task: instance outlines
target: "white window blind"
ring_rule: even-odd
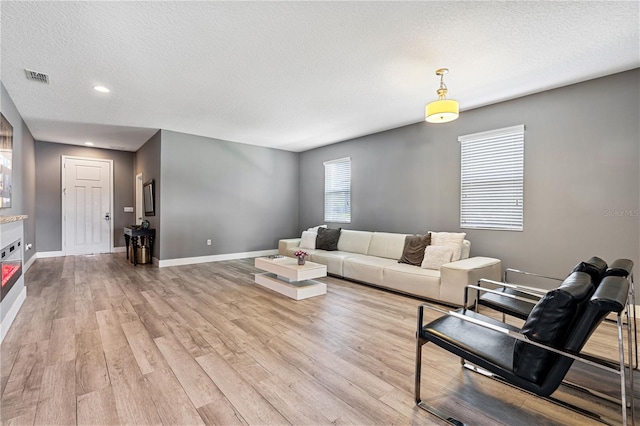
[[[462,136],[458,140],[461,144],[461,203],[460,224],[461,228],[489,229],[523,231],[523,192],[524,170],[524,124],[511,127]]]
[[[327,222],[350,223],[351,219],[351,161],[349,157],[324,162],[325,172],[325,188],[324,211],[324,220]]]

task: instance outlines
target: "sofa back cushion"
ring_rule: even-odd
[[[402,234],[379,232],[374,232],[371,240],[367,254],[373,256],[374,256],[398,260],[402,255],[406,234]]]
[[[339,251],[362,254],[367,254],[373,233],[373,232],[364,231],[344,230],[344,228],[341,232],[337,247]]]

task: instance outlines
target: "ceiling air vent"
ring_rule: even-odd
[[[47,74],[27,69],[25,69],[26,75],[28,80],[31,80],[47,84],[49,84],[49,77]]]

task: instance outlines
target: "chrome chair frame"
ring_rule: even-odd
[[[418,305],[416,344],[416,355],[415,376],[414,397],[417,406],[446,422],[458,426],[464,426],[464,423],[436,408],[429,405],[422,400],[421,391],[422,347],[429,342],[419,336],[423,327],[424,309],[427,308],[445,315],[449,315],[510,336],[529,345],[533,345],[605,371],[617,374],[620,378],[620,387],[621,397],[620,401],[622,422],[624,426],[628,426],[627,403],[627,377],[625,373],[626,366],[624,360],[623,330],[622,312],[617,314],[617,337],[619,349],[619,363],[617,367],[605,365],[583,356],[570,353],[530,340],[523,334],[469,317],[454,311],[446,311],[428,303]],[[551,397],[544,397],[540,396],[511,384],[499,376],[463,360],[463,367],[482,374],[530,394],[601,422],[606,423],[601,416],[567,402]],[[630,392],[631,424],[634,425],[634,398],[633,371],[629,367],[630,379]],[[631,356],[631,338],[628,309],[630,301],[627,297],[626,310],[627,322],[626,326],[629,346],[629,356]]]
[[[534,287],[517,284],[509,282],[508,276],[509,272],[539,278],[562,282],[561,278],[547,276],[515,269],[511,268],[506,268],[503,275],[503,282],[484,279],[479,280],[478,285],[483,282],[502,287],[513,289],[525,294],[536,297],[541,298],[550,290],[546,290]],[[632,311],[631,316],[633,320],[631,324],[633,339],[633,356],[629,358],[629,363],[633,358],[633,368],[637,370],[639,366],[638,343],[636,312],[635,306],[636,306],[634,278],[633,270],[627,278],[630,284],[629,289],[629,299]],[[533,303],[531,299],[515,297],[515,299],[529,303]],[[478,306],[479,294],[478,292],[475,307],[477,312]],[[503,311],[502,316],[502,322],[506,322],[506,315]],[[510,295],[500,292],[498,293],[500,296],[509,297]],[[605,323],[616,323],[613,320],[605,319]],[[465,309],[467,306],[467,299],[465,294]]]

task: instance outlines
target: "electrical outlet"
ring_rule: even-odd
[[[212,240],[211,239],[207,239],[207,244],[209,247],[212,243]]]

